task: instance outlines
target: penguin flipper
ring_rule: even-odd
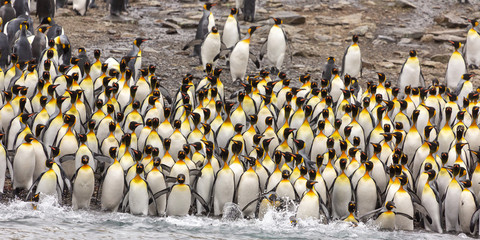
[[[425,220],[426,218],[428,222],[430,224],[432,224],[433,221],[432,220],[428,213],[428,212],[424,206],[415,202],[414,203],[413,201],[414,209],[418,211],[424,216],[425,216]],[[399,214],[399,212],[398,212],[395,214]]]
[[[191,192],[192,196],[200,202],[204,208],[207,213],[210,212],[207,202],[194,190],[192,188]]]
[[[264,42],[263,43],[261,47],[259,57],[260,61],[262,61],[264,56],[266,52],[267,41],[269,40],[267,40]]]
[[[162,169],[165,170],[170,173],[171,171],[171,167],[164,164],[161,164]]]
[[[165,182],[168,183],[176,183],[177,179],[176,177],[170,176],[166,176],[165,178]]]
[[[394,214],[401,216],[402,216],[408,219],[413,221],[414,219],[413,217],[405,213],[401,212],[397,212]],[[429,220],[429,224],[433,223],[432,222],[430,217],[428,215],[427,217],[428,222]]]
[[[60,163],[62,163],[63,165],[63,163],[68,161],[75,160],[75,153],[71,153],[73,154],[68,154],[63,156],[59,159]]]
[[[45,171],[38,177],[37,178],[33,183],[28,191],[26,198],[27,199],[31,199],[32,197],[32,195],[34,191],[38,185],[39,182],[42,177],[45,173],[47,171]]]
[[[475,230],[475,228],[478,222],[479,217],[480,209],[477,209],[473,215],[472,216],[470,223],[470,231],[472,234]]]
[[[382,210],[382,208],[379,208],[368,212],[361,216],[359,216],[359,219],[363,221],[367,219],[369,216],[376,215],[376,214],[381,212]]]
[[[155,200],[159,198],[161,196],[170,192],[172,187],[168,187],[164,189],[157,192],[153,194],[153,199]]]
[[[94,158],[97,160],[108,164],[112,164],[114,162],[112,158],[108,157],[107,156],[96,153],[94,153]]]
[[[253,61],[257,69],[260,68],[260,63],[257,58],[254,54],[250,52],[249,54],[249,58]]]
[[[128,207],[129,207],[129,200],[128,202],[129,196],[129,191],[126,192],[128,193],[126,193],[122,202],[122,211],[126,212]]]

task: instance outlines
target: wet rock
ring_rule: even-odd
[[[392,31],[393,34],[398,37],[404,38],[408,38],[419,39],[424,35],[424,31],[423,29],[415,28],[393,28]]]
[[[324,25],[330,26],[341,25],[345,25],[356,24],[361,23],[362,17],[362,13],[355,13],[357,14],[353,14],[339,17],[337,17],[317,16],[316,19],[319,24]]]
[[[426,34],[419,40],[422,42],[432,42],[434,39],[433,40],[434,36],[433,34]]]
[[[449,59],[450,59],[450,55],[448,54],[438,54],[434,55],[430,58],[432,61],[444,63],[448,63]]]
[[[271,16],[271,17],[275,17],[280,18],[283,20],[284,24],[297,25],[303,24],[307,21],[306,20],[305,16],[300,15],[294,12],[288,11],[281,11],[283,12],[278,12]]]
[[[353,35],[355,34],[360,36],[364,36],[370,29],[369,30],[369,26],[365,25],[363,26],[361,26],[357,27],[349,32],[349,34]]]
[[[167,18],[166,21],[172,23],[176,24],[177,25],[181,28],[186,29],[192,28],[196,28],[198,24],[198,22],[196,21],[180,18]]]
[[[433,36],[433,40],[436,41],[440,42],[447,41],[460,41],[460,42],[465,40],[465,38],[464,37],[460,37],[455,35],[447,34],[443,34],[445,35]]]
[[[418,7],[413,3],[407,0],[396,0],[395,3],[396,6],[404,8],[412,8],[414,9]]]
[[[397,40],[393,37],[384,35],[378,35],[377,39],[386,41],[390,42],[394,42]]]
[[[172,35],[173,34],[177,34],[178,33],[176,29],[168,29],[166,32],[166,34]]]
[[[320,34],[315,34],[314,36],[314,40],[315,39],[321,42],[327,42],[332,40],[333,39],[330,35]]]
[[[453,13],[447,13],[447,14],[439,16],[435,18],[434,17],[435,22],[436,22],[441,25],[450,28],[465,27],[468,25],[467,21],[458,15],[457,15]]]

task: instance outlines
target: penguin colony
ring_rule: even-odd
[[[247,36],[242,39],[236,19],[237,9],[231,9],[221,39],[208,3],[198,28],[206,24],[210,31],[188,45],[197,45],[205,76],[195,85],[191,74],[187,74],[175,95],[170,95],[155,75],[156,66],[141,68],[142,43],[149,39],[138,38],[133,41],[132,50],[119,61],[113,58],[101,62],[101,50],[94,50],[94,60],[90,60],[82,47],[73,58],[68,38],[52,17],[45,17],[33,36],[28,37],[33,25],[28,15],[14,18],[4,24],[5,33],[0,34],[2,53],[13,51],[1,62],[0,85],[2,92],[0,115],[0,189],[3,194],[6,177],[10,178],[15,196],[26,195],[27,200],[40,201],[49,194],[60,199],[70,195],[73,209],[88,209],[91,202],[96,200],[104,211],[124,211],[140,215],[181,216],[192,214],[222,215],[226,203],[236,203],[246,218],[261,218],[270,209],[284,209],[292,214],[292,223],[306,219],[317,219],[325,223],[338,220],[356,223],[370,219],[382,229],[413,230],[415,224],[430,231],[478,234],[479,216],[477,196],[480,192],[479,89],[474,88],[467,66],[477,67],[480,62],[480,37],[477,21],[471,21],[463,54],[459,52],[462,43],[452,42],[454,51],[449,61],[444,84],[434,79],[432,86],[426,87],[416,52],[412,49],[402,68],[396,88],[379,72],[378,81],[368,80],[365,92],[357,81],[362,78],[361,55],[358,36],[354,36],[344,55],[341,69],[336,68],[334,57],[328,58],[321,81],[315,81],[307,73],[298,77],[301,87],[290,87],[291,81],[281,69],[288,46],[281,19],[276,18],[260,55],[268,58],[271,68],[245,77],[249,59],[257,60],[249,50],[250,37],[258,27],[250,27]],[[227,52],[232,81],[238,81],[244,88],[228,99],[221,78],[222,68],[215,66],[223,51]]]

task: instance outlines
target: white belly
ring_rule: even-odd
[[[34,150],[31,144],[25,144],[17,148],[17,152],[14,158],[13,165],[14,178],[13,185],[13,189],[20,188],[29,189],[33,182],[33,176],[35,165],[35,161],[34,154]]]
[[[196,188],[196,192],[208,203],[206,204],[210,204],[211,189],[212,189],[213,184],[215,176],[214,177],[213,169],[209,172],[208,172],[204,169],[203,168],[202,173],[197,182]],[[203,207],[197,199],[197,213],[201,213],[203,209]]]
[[[477,33],[470,34],[470,32],[467,36],[466,43],[466,61],[468,65],[474,64],[477,65],[480,63],[480,38]]]
[[[255,172],[245,172],[242,177],[238,186],[237,193],[238,198],[237,199],[237,203],[242,210],[246,205],[252,201],[257,198],[260,193],[259,184],[259,179]],[[251,204],[244,212],[244,216],[253,216],[256,208],[256,204]]]
[[[457,53],[453,53],[448,63],[447,70],[445,78],[446,79],[447,87],[451,89],[451,90],[455,90],[456,89],[458,84],[461,79],[461,76],[466,73],[466,68],[465,61],[461,55]]]
[[[74,209],[89,208],[90,203],[94,190],[94,184],[95,182],[93,170],[89,169],[90,170],[83,170],[83,168],[78,171],[73,188],[72,201],[72,205]]]
[[[402,191],[402,192],[397,191],[395,195],[393,200],[396,204],[397,212],[401,212],[406,214],[410,216],[413,216],[413,206],[412,201],[410,195],[406,192]],[[396,229],[401,230],[413,230],[413,220],[411,220],[407,218],[400,215],[397,215],[395,220],[396,224]]]
[[[297,213],[296,217],[299,219],[318,219],[320,216],[319,201],[318,197],[317,197],[313,195],[305,195],[300,202],[297,209]]]
[[[170,193],[168,198],[167,209],[166,214],[167,212],[167,216],[184,216],[188,215],[188,212],[190,208],[191,202],[191,195],[190,188],[186,185],[182,184],[184,185],[177,185],[173,187]]]
[[[213,205],[214,209],[214,215],[217,216],[222,214],[224,205],[229,202],[233,202],[234,188],[234,173],[230,170],[223,170],[223,169],[218,172],[216,181],[214,187],[214,201]]]
[[[473,214],[476,210],[477,209],[475,200],[472,195],[470,191],[466,190],[465,190],[461,193],[459,205],[459,210],[458,214],[459,218],[459,227],[462,232],[466,233],[470,233],[470,223]]]
[[[223,33],[222,39],[226,47],[229,48],[233,47],[239,40],[239,35],[237,25],[237,23],[235,19],[229,17],[226,22],[225,25]]]
[[[377,194],[372,194],[377,191],[376,188],[375,182],[371,179],[366,180],[365,178],[361,178],[358,183],[356,190],[356,198],[358,215],[361,216],[370,211],[374,210],[376,206],[377,200]]]
[[[360,77],[361,65],[361,55],[360,48],[357,46],[358,47],[350,46],[344,60],[344,68],[346,69],[342,69],[344,75],[348,74],[352,77],[356,78]]]
[[[215,57],[220,51],[220,47],[221,43],[220,42],[220,38],[219,34],[212,34],[212,33],[207,36],[201,48],[201,50],[202,62],[204,69],[207,63],[212,63],[213,65],[213,61]]]
[[[153,193],[154,194],[166,188],[167,187],[164,179],[163,174],[158,171],[151,171],[147,176],[147,181]],[[166,208],[166,204],[167,196],[163,195],[156,199],[156,203],[157,209],[152,209],[154,206],[153,202],[150,206],[150,210],[149,208],[150,215],[154,215],[155,211],[156,212],[160,215],[161,215],[165,214]]]
[[[123,199],[124,183],[124,173],[121,165],[113,164],[109,169],[107,173],[103,182],[102,188],[101,203],[103,210],[113,211],[117,211],[118,207]]]
[[[129,197],[128,195],[129,201],[130,213],[136,215],[147,215],[148,213],[148,206],[149,198],[146,183],[142,181],[142,182],[134,184],[133,186],[133,183],[130,184]]]
[[[417,87],[421,86],[420,79],[420,67],[418,64],[414,64],[410,63],[407,61],[404,66],[403,69],[402,73],[401,73],[399,82],[400,86],[400,91],[403,91],[405,87],[409,85],[413,87]]]
[[[239,41],[233,50],[230,56],[230,70],[232,78],[232,81],[239,79],[243,81],[247,68],[248,64],[249,54],[249,44],[242,41]]]
[[[273,65],[279,69],[280,69],[283,63],[284,58],[286,50],[286,43],[285,39],[284,34],[281,28],[275,25],[270,29],[270,31],[268,36],[267,47],[267,56],[269,60]]]
[[[348,211],[348,204],[351,200],[352,196],[352,191],[348,181],[346,177],[341,179],[340,180],[340,176],[339,176],[332,187],[333,187],[332,195],[332,199],[333,207],[332,205],[333,215],[331,215],[335,218],[339,218],[341,217],[348,216],[349,212]]]

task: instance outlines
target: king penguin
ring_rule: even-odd
[[[478,20],[467,20],[471,23],[471,27],[468,32],[464,49],[464,55],[466,63],[468,67],[474,67],[478,68],[480,64],[480,35],[478,31],[479,24]]]
[[[91,200],[95,187],[95,183],[94,170],[90,167],[89,162],[89,157],[85,154],[81,159],[82,167],[78,168],[73,178],[72,183],[73,181],[72,203],[73,209],[88,209],[90,204]]]
[[[287,36],[284,30],[279,26],[284,22],[279,18],[273,18],[275,24],[271,28],[266,42],[267,52],[267,57],[273,67],[272,68],[272,74],[277,74],[281,68],[286,54],[287,42]],[[260,59],[261,61],[263,57],[263,55],[261,52]]]
[[[215,19],[213,14],[211,11],[212,6],[215,6],[216,4],[206,2],[203,6],[203,15],[198,24],[195,39],[199,39],[201,40],[205,39],[206,36],[213,26],[215,26]],[[201,45],[199,44],[194,46],[194,56],[200,56],[201,54]]]
[[[458,87],[457,86],[461,79],[462,75],[466,73],[467,69],[467,68],[464,57],[463,58],[462,54],[457,50],[463,45],[459,42],[448,41],[454,46],[455,49],[451,56],[447,65],[447,68],[445,78],[446,84],[449,89],[454,90]]]
[[[409,53],[409,57],[404,63],[401,70],[398,81],[398,85],[400,89],[401,94],[401,98],[404,94],[404,90],[406,86],[417,87],[425,87],[425,81],[421,70],[420,63],[419,59],[418,59],[416,50],[411,50]]]
[[[258,26],[253,26],[248,29],[248,36],[244,39],[238,42],[233,49],[230,56],[230,68],[232,79],[234,82],[238,81],[242,82],[246,73],[247,69],[248,63],[249,58],[254,57],[250,52],[250,41],[251,37],[255,31],[255,30],[259,28]],[[254,62],[258,69],[259,65],[260,66],[257,59],[255,57]]]
[[[144,165],[140,163],[136,165],[136,176],[130,181],[127,193],[125,195],[123,202],[123,209],[130,212],[131,214],[138,215],[144,215],[144,216],[148,214],[149,206],[149,199],[153,198],[153,194],[148,184],[141,176],[144,171]]]
[[[239,24],[237,20],[238,8],[231,8],[231,11],[229,16],[228,16],[224,26],[222,38],[223,43],[225,44],[226,48],[230,48],[234,47],[237,42],[239,41],[241,32],[240,31]]]
[[[103,176],[101,199],[101,209],[104,210],[116,212],[123,198],[125,182],[125,178],[124,171],[121,165],[117,160],[117,148],[113,147],[109,149],[109,155],[114,161],[106,170]]]
[[[362,62],[361,53],[360,49],[358,45],[358,35],[353,35],[352,39],[352,43],[345,51],[342,63],[342,77],[346,76],[344,75],[349,75],[354,78],[358,78],[362,76]]]

